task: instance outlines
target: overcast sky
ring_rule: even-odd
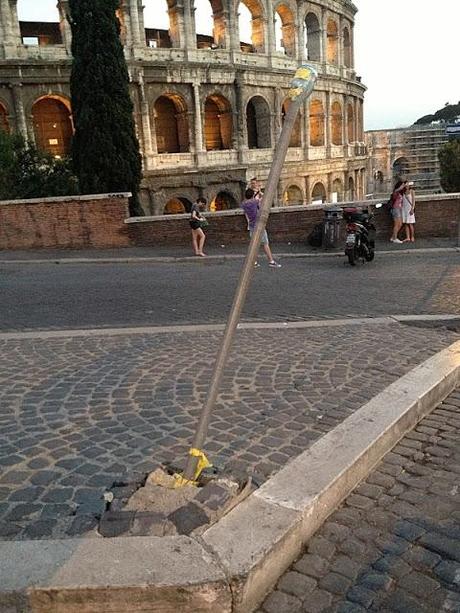
[[[446,102],[455,103],[460,100],[459,53],[460,45],[460,0],[398,0],[354,0],[359,10],[356,20],[355,47],[356,68],[368,88],[365,101],[365,129],[392,128],[411,124],[420,116],[433,112],[442,107]],[[19,18],[32,21],[57,19],[56,0],[18,0]],[[144,0],[146,23],[149,27],[168,28],[166,0]],[[198,30],[204,34],[211,32],[209,0],[196,0]],[[248,38],[247,34],[243,34],[242,39]]]

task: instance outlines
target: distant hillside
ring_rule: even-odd
[[[447,122],[455,120],[460,114],[460,101],[456,104],[449,104],[445,106],[441,109],[437,111],[433,114],[427,115],[420,118],[413,125],[426,125],[431,123],[435,121],[443,121]]]

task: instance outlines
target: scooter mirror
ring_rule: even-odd
[[[382,207],[384,205],[381,203],[379,203],[375,205],[375,208],[378,209]]]

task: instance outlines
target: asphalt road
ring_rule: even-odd
[[[0,330],[62,329],[222,322],[226,319],[243,260],[224,261],[207,261],[166,264],[151,263],[107,264],[0,264]],[[393,314],[460,313],[460,253],[404,254],[397,256],[377,256],[373,263],[351,268],[339,257],[285,258],[279,270],[268,269],[265,260],[255,272],[252,289],[244,310],[244,319],[263,321],[304,319],[328,317],[389,315]]]

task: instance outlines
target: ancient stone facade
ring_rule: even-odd
[[[449,140],[445,125],[414,126],[406,128],[387,130],[373,130],[365,133],[365,137],[369,155],[368,162],[368,192],[376,197],[385,196],[390,193],[396,181],[400,179],[406,179],[414,181],[418,193],[428,193],[433,194],[442,192],[440,177],[439,148]]]
[[[247,181],[255,175],[265,182],[287,106],[287,91],[295,68],[306,59],[316,66],[320,75],[313,95],[300,111],[279,186],[277,205],[359,199],[365,194],[367,161],[363,130],[363,97],[365,89],[354,69],[353,33],[356,8],[349,0],[147,0],[169,14],[169,28],[145,27],[144,8],[139,0],[123,0],[118,16],[130,74],[136,122],[144,163],[144,177],[141,196],[147,214],[175,213],[187,210],[198,195],[207,197],[212,211],[237,207]],[[60,24],[19,22],[16,0],[0,0],[0,125],[17,130],[58,157],[68,152],[72,131],[72,121],[69,89],[71,33],[66,18],[68,0],[58,0]],[[200,3],[208,6],[213,22],[213,36],[196,35],[195,11]],[[242,41],[239,28],[244,11],[249,15],[250,40]]]

